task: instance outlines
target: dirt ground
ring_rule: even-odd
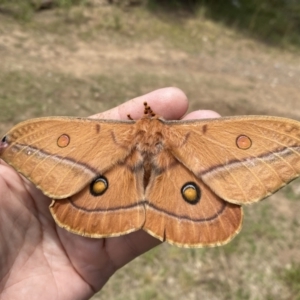
[[[198,17],[184,17],[178,21],[174,16],[164,16],[156,15],[138,8],[126,10],[102,4],[91,9],[77,8],[66,14],[48,11],[37,14],[31,22],[24,24],[0,13],[0,55],[1,59],[0,82],[0,128],[3,133],[17,122],[32,117],[47,115],[66,115],[87,116],[114,106],[131,98],[164,86],[177,86],[187,93],[190,103],[190,111],[198,109],[213,109],[226,116],[231,115],[265,114],[300,119],[300,57],[298,49],[286,50],[266,45],[220,24]],[[300,193],[299,180],[262,203],[246,208],[245,224],[242,232],[229,246],[213,249],[186,250],[164,245],[146,254],[119,271],[94,299],[276,299],[300,299],[300,232],[299,227]]]
[[[300,109],[297,110],[300,75],[299,55],[259,43],[238,33],[207,20],[203,21],[203,28],[199,29],[199,20],[192,18],[183,21],[184,31],[177,33],[178,39],[175,46],[176,33],[171,33],[173,20],[160,19],[155,16],[134,16],[141,31],[147,29],[147,20],[142,19],[148,17],[148,22],[153,22],[161,36],[153,37],[154,33],[140,37],[139,29],[131,28],[135,22],[131,20],[130,12],[114,12],[115,8],[105,5],[92,12],[81,12],[81,18],[88,20],[74,25],[76,14],[64,22],[51,12],[39,13],[31,29],[4,19],[1,25],[0,45],[1,65],[3,72],[25,71],[33,76],[39,77],[59,75],[81,80],[91,80],[100,75],[121,78],[120,86],[138,74],[142,74],[146,77],[148,88],[144,88],[144,92],[167,85],[175,85],[187,92],[191,102],[191,109],[215,109],[223,115],[254,114],[268,114],[284,116],[299,119]],[[102,18],[112,15],[112,19],[104,20],[99,26],[97,22],[99,14]],[[119,31],[110,22],[121,23]],[[187,44],[184,36],[187,30],[190,30]],[[106,101],[99,94],[99,102]],[[127,100],[129,95],[125,95],[120,99]],[[104,103],[103,108],[109,107],[109,103]],[[109,28],[104,32],[100,26]],[[163,39],[166,34],[170,41]]]

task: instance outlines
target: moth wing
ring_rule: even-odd
[[[57,199],[65,198],[78,192],[99,174],[101,174],[118,162],[123,160],[127,157],[131,150],[130,139],[131,128],[134,121],[122,122],[80,118],[56,117],[48,118],[48,117],[29,120],[21,123],[12,128],[2,140],[0,150],[0,157],[12,166],[31,181],[48,196]]]
[[[170,132],[175,132],[180,137],[180,141],[173,142],[171,153],[208,186],[220,197],[230,202],[240,204],[255,202],[268,196],[299,176],[300,170],[300,122],[284,118],[261,116],[246,116],[244,117],[236,117],[194,121],[178,122],[167,122]]]
[[[212,192],[208,186],[207,186],[188,169],[178,162],[174,162],[170,167],[163,170],[156,174],[153,173],[146,191],[146,220],[143,229],[160,240],[183,247],[197,247],[221,245],[230,241],[240,230],[242,223],[242,208],[238,205],[232,204],[225,201]],[[199,199],[195,201],[192,185],[197,186]],[[184,194],[191,196],[190,201],[184,199]]]
[[[133,164],[127,159],[124,163],[115,165],[114,167],[107,171],[99,178],[103,179],[107,182],[106,189],[97,196],[92,189],[98,190],[92,183],[76,194],[66,199],[54,200],[50,206],[50,210],[57,224],[62,227],[74,233],[89,237],[99,238],[117,236],[129,233],[140,229],[145,219],[145,210],[143,200],[143,169],[141,164]]]

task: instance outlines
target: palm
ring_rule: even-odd
[[[71,283],[73,288],[87,292],[92,293],[91,287],[80,275],[76,270],[72,261],[67,252],[68,246],[68,241],[62,242],[56,227],[47,208],[49,204],[50,200],[28,183],[21,178],[16,172],[6,165],[1,165],[0,189],[1,221],[1,257],[7,257],[1,269],[1,273],[2,296],[6,295],[16,299],[23,294],[24,288],[31,289],[34,287],[39,287],[39,291],[35,289],[36,297],[45,299],[45,295],[52,299],[61,297],[67,299],[68,290],[66,289]],[[32,274],[32,270],[36,270],[34,276],[28,276],[28,274]],[[77,298],[82,300],[82,296]],[[45,283],[42,286],[41,281]],[[7,230],[9,228],[14,230]]]
[[[0,202],[1,208],[0,215],[1,229],[0,228],[1,257],[7,257],[1,269],[3,297],[6,294],[13,298],[18,298],[25,286],[29,289],[34,289],[36,297],[46,299],[45,295],[51,299],[85,299],[101,288],[111,275],[120,267],[140,253],[141,247],[134,243],[137,236],[145,240],[151,237],[141,232],[134,233],[135,239],[131,239],[131,235],[109,239],[89,239],[69,233],[57,227],[50,214],[48,207],[51,200],[45,196],[31,184],[8,166],[3,164],[0,167]],[[34,269],[35,275],[30,276]],[[122,255],[118,253],[121,247]],[[13,228],[9,232],[6,228]]]

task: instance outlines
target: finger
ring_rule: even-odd
[[[127,120],[129,113],[132,119],[138,119],[142,117],[144,113],[144,107],[143,103],[146,102],[156,114],[161,116],[166,119],[179,119],[186,113],[188,106],[188,102],[187,97],[184,92],[177,88],[171,87],[159,89],[139,97],[135,98],[124,103],[117,107],[102,113],[96,114],[91,117],[95,118],[116,119]]]
[[[217,112],[209,110],[197,110],[199,111],[194,111],[186,115],[183,119],[184,120],[201,119],[206,119],[217,118],[222,117]]]

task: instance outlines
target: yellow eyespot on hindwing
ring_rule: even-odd
[[[187,182],[189,183],[184,184],[182,188],[181,189],[181,193],[184,200],[190,204],[194,204],[198,203],[201,197],[201,193],[200,189],[196,183],[192,182]]]
[[[90,190],[91,194],[95,196],[99,196],[105,193],[108,188],[108,183],[107,179],[103,176],[99,176],[101,177],[98,177],[92,182],[90,186]]]

